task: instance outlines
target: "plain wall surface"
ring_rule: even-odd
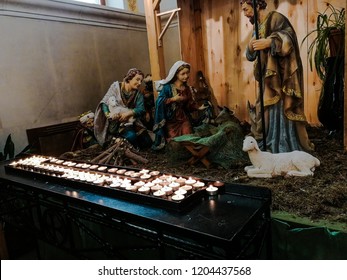
[[[27,144],[26,129],[59,123],[74,120],[82,113],[89,110],[94,111],[98,103],[106,92],[113,81],[122,80],[129,68],[137,67],[147,74],[150,70],[150,63],[148,57],[148,46],[144,15],[138,15],[110,8],[83,4],[79,2],[64,1],[22,0],[0,2],[0,74],[0,151],[3,151],[7,135],[11,133],[16,149],[15,154],[19,153]]]

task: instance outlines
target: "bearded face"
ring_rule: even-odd
[[[252,25],[254,24],[254,11],[253,6],[249,4],[246,2],[245,1],[242,5],[242,11],[245,17],[246,16],[248,18]]]

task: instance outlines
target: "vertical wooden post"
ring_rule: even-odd
[[[177,0],[177,4],[179,8],[181,8],[180,12],[179,23],[180,33],[181,53],[182,59],[190,64],[193,72],[190,78],[190,82],[192,85],[196,84],[196,74],[198,70],[202,71],[205,75],[205,69],[204,54],[202,34],[200,0]]]
[[[165,67],[163,45],[159,46],[158,42],[158,38],[161,30],[160,18],[157,17],[157,13],[159,13],[160,0],[144,0],[144,4],[146,17],[146,22],[149,50],[150,61],[151,69],[151,73],[153,81],[156,81],[165,78]],[[154,87],[154,94],[157,98],[157,93]]]

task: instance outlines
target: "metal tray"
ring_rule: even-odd
[[[152,206],[179,211],[183,211],[187,209],[200,199],[203,196],[208,194],[205,192],[206,187],[203,187],[185,196],[185,198],[179,201],[172,200],[170,196],[164,198],[155,196],[151,194],[144,194],[123,189],[117,188],[112,188],[108,186],[100,186],[93,183],[83,182],[76,180],[60,177],[58,173],[50,172],[40,170],[31,166],[27,167],[12,165],[16,161],[12,161],[4,167],[6,172],[21,176],[28,176],[35,179],[41,179],[53,183],[57,183],[71,187],[90,191],[116,198],[126,199],[135,203],[140,203],[149,204]],[[139,169],[129,168],[122,166],[112,166],[97,164],[100,166],[105,166],[108,168],[117,168],[135,171],[140,171]],[[112,174],[122,178],[126,178],[134,182],[139,181],[139,178],[133,178],[118,174]],[[205,183],[205,186],[214,182],[198,178],[193,178]],[[88,170],[91,172],[106,174],[111,175],[110,173],[92,170]],[[189,179],[185,176],[180,176],[186,179]],[[222,192],[223,188],[220,188],[220,193]],[[50,159],[47,157],[47,164]],[[78,168],[74,168],[74,170],[78,170]],[[151,180],[155,179],[154,176]],[[43,158],[45,156],[39,156]],[[26,157],[21,158],[25,159]]]

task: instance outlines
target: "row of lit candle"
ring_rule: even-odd
[[[120,169],[115,167],[109,168],[106,166],[101,166],[96,164],[92,165],[87,163],[78,163],[71,161],[66,161],[51,157],[48,158],[43,156],[38,156],[34,155],[34,156],[23,159],[21,159],[17,162],[15,161],[10,164],[16,166],[17,164],[26,165],[36,166],[48,161],[52,163],[59,164],[64,166],[71,167],[101,171],[108,171],[109,173],[113,173],[127,176],[135,178],[145,175],[144,179],[148,179],[153,176],[157,176],[161,173],[158,171],[152,171],[144,169],[139,171],[130,170],[124,169]],[[177,178],[177,177],[171,175],[167,175],[163,174],[158,178],[164,181],[171,182],[177,182],[181,184],[181,185],[185,184],[192,185],[197,181],[191,178],[187,179],[181,177]],[[217,181],[216,183],[224,184]]]
[[[63,178],[64,177],[82,177],[75,174],[85,174],[85,171],[78,171],[72,167],[78,167],[78,165],[72,165],[70,161],[63,162],[68,164],[57,165],[46,163],[46,158],[40,158],[37,161],[35,158],[12,163],[11,165],[15,166],[17,165],[29,167],[30,165],[34,171],[44,171],[51,172],[51,175],[56,175],[55,172],[62,173],[76,173],[74,174],[64,174]],[[166,175],[164,174],[158,177],[153,180],[153,184],[166,185],[172,184],[173,186],[177,185],[191,185],[195,188],[205,187],[205,184],[190,177],[186,179],[182,177],[177,178],[177,177],[170,175]],[[138,172],[132,170],[118,169],[122,172],[116,172],[113,174],[118,174],[133,178],[139,178],[144,180],[148,180],[154,175],[159,173],[155,172],[151,172],[148,170],[142,170]],[[100,167],[96,170],[100,171]],[[91,169],[94,170],[95,168]]]
[[[206,188],[205,183],[196,179],[189,177],[188,179],[165,174],[160,175],[160,171],[152,171],[144,169],[139,171],[120,169],[115,167],[109,168],[105,166],[93,165],[85,163],[78,163],[70,161],[65,161],[54,158],[49,158],[42,156],[34,156],[12,162],[10,165],[14,167],[22,167],[34,171],[41,171],[43,173],[68,179],[90,183],[100,186],[106,186],[112,188],[120,188],[125,190],[147,194],[152,194],[158,197],[165,197],[169,195],[177,196],[173,200],[179,200],[186,195],[198,190],[205,188],[208,194],[213,195],[218,194],[218,188],[224,186],[223,182],[217,181],[210,185]],[[145,181],[137,181],[134,183],[129,179],[111,175],[111,174],[126,176],[132,178],[141,179]],[[85,169],[105,172],[107,169],[110,174],[102,174],[95,172],[92,173],[85,170]]]

